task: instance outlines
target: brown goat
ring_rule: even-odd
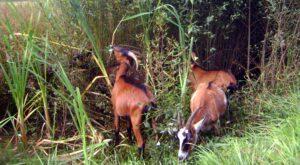
[[[145,141],[142,136],[141,130],[142,118],[143,114],[155,105],[154,98],[152,94],[149,90],[144,84],[138,83],[131,79],[126,74],[128,70],[133,64],[134,61],[137,68],[138,64],[137,59],[134,53],[130,51],[123,48],[114,46],[112,50],[118,63],[119,63],[119,67],[116,74],[115,83],[112,90],[112,95],[111,100],[113,105],[114,115],[115,137],[115,141],[117,145],[119,142],[119,117],[127,117],[127,130],[130,142],[131,140],[131,126],[137,141],[138,149],[139,154],[141,155],[144,149],[145,145]],[[152,120],[152,126],[155,130],[155,122],[156,121]]]
[[[230,71],[218,70],[211,71],[207,71],[203,69],[198,65],[194,62],[191,67],[191,72],[189,75],[189,79],[192,90],[194,91],[197,89],[197,85],[201,83],[205,83],[212,82],[216,85],[223,89],[225,92],[229,87],[229,89],[233,89],[236,88],[237,84],[237,81],[235,77]],[[193,51],[192,56],[192,60],[196,57],[195,53]]]
[[[206,132],[212,130],[212,129],[218,132],[218,121],[220,117],[226,112],[227,101],[225,93],[222,89],[215,84],[210,82],[211,83],[202,83],[198,85],[195,91],[192,96],[190,104],[190,108],[192,113],[184,127],[180,129],[177,135],[180,141],[179,148],[178,156],[181,161],[187,158],[190,152],[193,148],[197,141],[199,132]]]
[[[230,71],[220,70],[207,71],[203,69],[195,62],[197,58],[195,53],[193,52],[192,51],[191,58],[192,56],[192,61],[191,72],[189,75],[190,86],[194,92],[197,88],[198,84],[205,83],[213,82],[216,86],[220,87],[226,94],[228,99],[229,99],[230,95],[237,87],[237,81],[235,77]],[[228,111],[226,111],[227,124],[232,122],[231,121],[231,114],[229,102],[228,100]]]

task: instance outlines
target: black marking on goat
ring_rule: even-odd
[[[121,48],[120,51],[123,55],[128,56],[129,50],[124,48]]]
[[[144,84],[140,83],[136,83],[136,81],[132,78],[129,77],[125,75],[122,75],[121,78],[127,83],[132,85],[137,88],[142,90],[146,95],[147,93],[147,88]]]
[[[131,58],[128,54],[130,50],[125,48],[120,48],[120,50],[119,50],[124,56],[129,57],[129,60],[131,67],[134,63],[134,59]]]

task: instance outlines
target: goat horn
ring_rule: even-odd
[[[205,107],[200,107],[193,112],[192,113],[188,120],[187,121],[186,126],[187,124],[187,128],[188,127],[192,125],[192,122],[199,110],[200,112],[202,108],[203,109]]]
[[[191,58],[194,63],[198,65],[200,64],[196,62],[198,59],[198,58],[195,52],[191,52]]]
[[[186,123],[187,127],[189,127],[191,125],[194,118],[198,110],[199,109],[195,110],[194,113],[193,111],[190,117],[188,119]]]
[[[129,51],[128,52],[128,56],[129,56],[135,61],[136,67],[136,71],[138,68],[138,61],[136,56],[133,52]]]
[[[196,53],[195,52],[191,52],[192,61],[193,59],[194,61],[197,60]]]

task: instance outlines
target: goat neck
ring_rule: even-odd
[[[129,68],[130,67],[128,63],[124,62],[123,62],[119,65],[119,69],[117,70],[116,77],[116,81],[118,81],[122,76],[126,75],[127,72]]]

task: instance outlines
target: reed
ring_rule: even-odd
[[[17,109],[16,126],[18,131],[20,131],[22,143],[26,146],[27,144],[27,132],[25,120],[26,115],[24,111],[25,111],[26,107],[25,106],[27,102],[27,98],[26,87],[28,82],[29,68],[31,64],[31,60],[34,50],[34,43],[32,37],[33,33],[30,33],[27,39],[25,39],[24,43],[21,43],[21,52],[14,51],[12,43],[9,42],[9,36],[12,36],[14,41],[17,41],[16,37],[11,30],[10,22],[6,21],[4,24],[7,31],[10,31],[9,35],[3,34],[2,40],[5,44],[8,49],[9,54],[6,58],[7,63],[1,64],[2,71],[7,84],[9,88],[15,103]],[[15,132],[16,137],[18,137],[20,133]]]

